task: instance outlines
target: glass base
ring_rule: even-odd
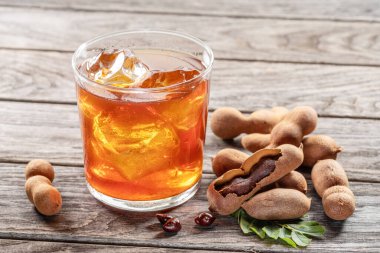
[[[105,204],[112,207],[123,210],[138,212],[147,212],[163,210],[178,206],[182,204],[194,196],[198,189],[200,185],[200,180],[193,186],[184,192],[172,197],[167,198],[158,200],[138,201],[132,201],[114,198],[103,194],[94,189],[88,182],[87,186],[90,192],[96,199]]]

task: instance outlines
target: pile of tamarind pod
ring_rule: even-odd
[[[301,165],[303,160],[303,153],[301,148],[288,144],[284,144],[274,148],[268,148],[259,150],[245,160],[242,159],[240,167],[230,168],[224,173],[210,184],[207,191],[207,195],[210,206],[210,209],[222,215],[230,215],[241,207],[252,217],[263,220],[282,220],[299,218],[310,210],[311,199],[307,198],[304,193],[307,188],[305,178],[299,173],[292,172]],[[266,188],[273,188],[275,183],[283,187],[287,187],[291,184],[290,188],[276,188],[258,193]],[[292,182],[300,178],[302,182],[294,184]]]
[[[270,189],[256,195],[256,191],[240,203],[240,207],[244,208],[252,217],[265,220],[272,219],[279,220],[295,216],[295,214],[302,216],[308,211],[307,205],[306,196],[300,197],[299,194],[307,192],[307,183],[302,174],[295,171],[299,166],[312,167],[312,180],[314,188],[322,199],[324,210],[327,216],[336,220],[343,220],[352,215],[355,209],[355,196],[348,187],[348,180],[344,170],[340,164],[335,161],[338,153],[342,151],[333,138],[325,135],[309,135],[316,129],[318,118],[316,111],[312,108],[307,106],[299,106],[289,111],[283,107],[275,107],[269,110],[259,110],[246,117],[236,109],[224,107],[216,110],[211,116],[211,127],[214,134],[223,139],[230,139],[246,133],[241,140],[242,146],[249,151],[254,152],[251,156],[238,150],[227,148],[218,152],[212,160],[212,168],[218,178],[211,183],[208,192],[210,208],[222,214],[227,212],[215,203],[215,196],[211,193],[220,189],[220,185],[227,176],[231,182],[244,180],[238,177],[233,178],[229,171],[240,170],[248,171],[246,162],[265,150],[281,149],[284,144],[295,146],[300,149],[303,154],[301,164],[292,169],[269,184],[259,187]],[[271,172],[264,175],[264,179],[271,177]],[[268,208],[269,199],[273,205]],[[295,158],[290,156],[285,159],[291,160]],[[281,207],[276,214],[276,206]],[[250,182],[259,185],[260,181]],[[288,215],[293,211],[294,216]],[[225,200],[224,205],[229,201]],[[252,171],[257,170],[253,167]],[[289,206],[289,210],[285,209]]]
[[[61,210],[62,204],[62,200],[60,192],[52,185],[55,176],[54,169],[48,161],[40,159],[35,159],[28,163],[25,169],[25,177],[26,179],[25,188],[27,196],[30,201],[34,205],[38,212],[44,215],[49,216],[57,214]]]

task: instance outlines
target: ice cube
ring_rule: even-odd
[[[150,77],[143,81],[139,86],[139,87],[144,88],[153,88],[169,86],[174,84],[178,84],[182,82],[187,81],[199,75],[199,71],[195,70],[173,70],[175,71],[162,72],[158,72],[152,73]]]
[[[86,65],[86,72],[89,78],[94,81],[103,84],[110,85],[118,87],[129,87],[133,86],[136,82],[141,80],[148,72],[148,68],[135,56],[131,50],[125,49],[115,49],[109,50],[103,49],[99,54],[94,57],[87,60]]]
[[[166,169],[172,166],[172,159],[179,151],[179,140],[177,135],[171,125],[162,120],[156,115],[147,109],[140,108],[139,110],[132,109],[126,113],[116,112],[105,115],[101,114],[94,118],[93,127],[93,131],[95,141],[92,143],[93,148],[97,150],[99,156],[105,160],[111,165],[117,168],[120,174],[128,180],[132,180],[146,175],[160,169]]]
[[[139,80],[146,75],[148,71],[148,67],[143,63],[129,50],[124,50],[124,53],[126,57],[124,63],[122,67],[122,71],[124,75],[135,81]]]

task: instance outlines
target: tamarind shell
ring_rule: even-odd
[[[292,171],[277,181],[275,184],[277,188],[281,188],[294,189],[299,191],[305,194],[307,191],[307,182],[304,176],[299,172],[295,171]]]
[[[342,148],[336,143],[334,139],[326,135],[314,135],[306,137],[302,142],[304,147],[304,154],[304,158],[303,165],[309,167],[313,167],[319,160],[332,159],[336,159],[338,153],[342,151]]]
[[[232,169],[240,168],[240,167],[245,160],[249,157],[249,155],[236,149],[227,148],[219,151],[212,160],[212,167],[213,171],[218,177],[225,173],[226,172]]]
[[[276,188],[271,190],[257,194],[249,200],[243,203],[241,207],[252,217],[261,220],[286,220],[300,218],[310,210],[311,200],[304,194],[297,190],[293,189],[280,188]]]
[[[207,192],[207,196],[211,210],[215,211],[222,215],[229,215],[238,209],[242,203],[251,197],[265,186],[273,183],[301,165],[303,160],[303,153],[301,149],[289,144],[284,144],[275,149],[262,149],[256,152],[245,161],[240,168],[228,171],[213,181],[209,186]],[[223,196],[221,192],[217,190],[219,186],[230,183],[234,178],[243,177],[249,175],[255,164],[259,163],[261,159],[275,157],[279,156],[278,160],[275,161],[275,168],[270,174],[257,182],[248,193],[241,195],[234,193],[228,193],[227,195]]]
[[[313,185],[316,191],[321,198],[325,191],[332,186],[341,185],[348,187],[349,185],[348,179],[344,169],[338,162],[332,159],[327,159],[325,160],[321,160],[316,163],[313,168],[311,173],[311,177]]]
[[[345,220],[353,214],[355,210],[355,197],[353,193],[350,189],[345,186],[341,186],[337,185],[339,186],[334,186],[327,189],[324,193],[322,199],[322,204],[325,212],[328,217],[335,220]]]
[[[270,140],[271,136],[270,134],[266,134],[252,133],[254,134],[249,134],[242,137],[241,142],[242,146],[247,150],[251,152],[256,152],[256,151],[261,149],[264,148],[270,144]]]

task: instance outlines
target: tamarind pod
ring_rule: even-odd
[[[249,157],[249,155],[236,149],[227,148],[219,151],[212,160],[212,168],[214,172],[218,177],[225,173],[227,171],[233,169],[240,168],[240,167],[245,160]]]
[[[321,198],[325,191],[329,188],[336,185],[342,185],[348,187],[349,185],[348,179],[344,169],[338,162],[332,159],[328,159],[324,160],[321,160],[316,163],[313,168],[311,172],[311,177],[313,185],[316,191]]]
[[[297,190],[293,189],[280,188],[276,188],[271,190],[257,194],[247,201],[244,202],[241,207],[252,217],[261,220],[284,220],[300,218],[310,210],[311,200],[310,198],[306,197],[306,195]]]
[[[211,116],[211,120],[210,125],[212,130],[215,135],[223,139],[232,139],[236,137],[242,133],[246,127],[246,121],[245,117],[241,112],[234,108],[228,107],[221,107],[214,111]]]
[[[53,182],[55,175],[53,166],[47,161],[42,159],[33,159],[26,165],[25,170],[25,178],[26,180],[31,177],[37,175],[45,176],[47,178],[52,182]]]
[[[48,184],[38,184],[32,191],[33,202],[35,206],[38,211],[39,212],[44,215],[49,216],[56,214],[61,210],[62,204],[62,200],[60,192],[54,187],[52,185]]]
[[[30,202],[34,204],[32,195],[33,193],[33,188],[34,190],[36,186],[40,184],[46,184],[51,185],[51,182],[47,177],[39,175],[37,175],[28,178],[25,184],[25,189],[27,196],[30,201]]]
[[[294,189],[299,191],[305,194],[307,191],[307,182],[304,176],[299,172],[295,171],[292,171],[277,181],[275,184],[277,188],[283,188]]]
[[[313,167],[319,160],[332,159],[336,159],[338,153],[342,151],[342,147],[338,146],[334,139],[326,135],[312,135],[304,138],[302,142],[304,147],[303,149],[304,153],[304,158],[303,165],[309,167]]]
[[[251,152],[256,152],[256,151],[266,147],[270,144],[270,134],[266,134],[252,133],[253,134],[249,134],[242,137],[241,142],[242,146],[247,150]]]
[[[299,126],[303,136],[307,135],[313,132],[315,129],[317,125],[318,117],[317,113],[314,108],[313,108],[309,106],[297,106],[287,114],[285,116],[283,120],[286,121],[291,122]]]
[[[355,197],[352,191],[345,186],[336,185],[338,186],[333,186],[327,189],[324,193],[322,198],[322,202],[324,210],[327,216],[332,219],[337,220],[345,220],[353,214],[355,210]]]
[[[294,170],[300,166],[303,160],[303,153],[301,149],[292,145],[284,144],[275,149],[262,149],[256,152],[245,161],[240,168],[228,171],[213,181],[209,186],[207,192],[207,196],[211,209],[223,215],[228,215],[240,208],[241,204],[252,196],[265,186],[275,182],[293,170]]]
[[[273,148],[278,146],[282,144],[291,144],[297,146],[297,147],[301,144],[303,136],[311,133],[316,128],[318,117],[317,112],[313,108],[306,106],[300,106],[296,107],[287,114],[285,115],[284,119],[275,126],[271,132],[270,144],[267,148]]]
[[[269,110],[265,109],[258,110],[254,112],[250,115],[246,116],[236,109],[231,107],[221,107],[216,110],[212,113],[211,120],[210,124],[211,128],[215,135],[223,139],[232,139],[238,136],[243,133],[269,133],[277,123],[281,121],[286,114],[287,113],[287,109],[283,107],[275,107]]]

